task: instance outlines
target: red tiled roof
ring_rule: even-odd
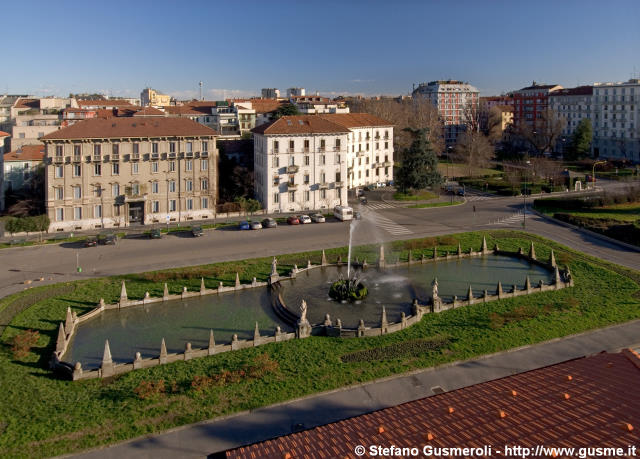
[[[567,88],[561,89],[554,91],[550,94],[550,97],[562,96],[585,95],[593,95],[593,86],[580,86],[573,88]]]
[[[199,116],[204,114],[203,111],[197,109],[189,105],[182,105],[180,106],[167,106],[163,107],[164,112],[170,115],[195,115]],[[212,113],[209,110],[208,114]]]
[[[40,105],[39,103],[39,99],[19,98],[16,102],[14,106],[14,108],[36,109],[39,109]]]
[[[268,113],[272,112],[276,110],[282,105],[289,104],[289,101],[285,100],[271,99],[253,98],[248,99],[229,99],[228,102],[249,102],[252,104],[252,108],[258,113]]]
[[[24,145],[17,150],[9,152],[4,154],[3,158],[5,162],[10,161],[42,161],[44,158],[44,145]]]
[[[114,117],[110,118],[95,118],[78,122],[70,126],[43,136],[40,140],[75,139],[108,138],[137,137],[191,136],[212,136],[219,135],[216,131],[187,118],[167,117],[140,117],[136,118],[126,117]]]
[[[392,123],[376,116],[366,113],[347,113],[343,114],[325,114],[317,115],[348,128],[363,127],[386,126],[393,126]]]
[[[437,447],[481,447],[488,444],[501,449],[506,445],[560,447],[626,447],[639,443],[640,415],[640,399],[632,389],[640,386],[640,357],[627,350],[621,353],[603,353],[463,388],[300,432],[228,451],[226,458],[297,458],[312,455],[316,458],[354,457],[355,445],[373,445],[421,448],[426,445]]]
[[[136,117],[145,116],[165,116],[165,113],[162,111],[153,107],[145,107],[140,110],[134,112],[132,116]]]
[[[277,120],[270,123],[263,124],[252,129],[252,132],[265,135],[282,134],[311,134],[334,133],[345,133],[350,132],[345,127],[332,121],[316,115],[299,115],[295,116],[284,116]]]
[[[105,100],[78,100],[77,102],[80,108],[85,106],[108,107],[129,107],[133,105],[129,101],[122,99],[107,99]]]

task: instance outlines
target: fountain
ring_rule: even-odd
[[[333,282],[329,290],[329,296],[334,299],[340,301],[358,301],[364,299],[368,293],[368,289],[358,278],[355,274],[351,276],[351,259],[352,237],[355,226],[356,220],[352,220],[350,225],[349,232],[348,257],[347,266],[347,276],[345,280],[340,274],[338,280]]]

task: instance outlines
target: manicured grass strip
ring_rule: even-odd
[[[418,192],[414,194],[407,194],[399,192],[394,193],[393,198],[398,201],[414,201],[434,199],[438,197],[438,195],[434,193],[429,191],[424,190]]]
[[[177,426],[388,376],[547,340],[640,317],[640,273],[598,260],[537,236],[514,231],[489,231],[393,242],[387,245],[387,259],[406,259],[410,249],[414,257],[433,255],[433,245],[438,244],[440,253],[446,250],[479,248],[484,234],[490,247],[497,242],[503,250],[526,249],[531,241],[535,242],[538,259],[546,259],[553,247],[559,265],[569,264],[575,280],[576,287],[452,309],[438,314],[427,314],[421,322],[400,332],[379,337],[346,339],[318,337],[279,343],[136,371],[106,380],[72,382],[55,379],[45,367],[54,345],[58,323],[64,319],[67,305],[79,314],[93,308],[101,296],[109,303],[118,299],[121,279],[126,279],[130,298],[141,298],[148,289],[152,295],[162,294],[162,281],[166,278],[172,293],[178,293],[184,285],[197,290],[201,273],[209,287],[221,280],[231,286],[237,270],[245,283],[254,276],[265,280],[270,270],[270,257],[74,282],[74,290],[40,300],[16,316],[0,338],[0,390],[3,398],[0,404],[0,457],[39,457],[56,455],[115,442]],[[15,335],[28,329],[39,331],[40,340],[31,355],[15,361],[9,348]],[[296,263],[300,265],[309,258],[316,264],[320,259],[319,251],[279,256],[278,269],[285,273]],[[422,340],[432,341],[445,336],[451,340],[438,348],[407,350]],[[377,246],[355,248],[356,256],[375,261]],[[360,352],[383,357],[357,359],[345,364],[340,357]],[[329,262],[346,253],[346,248],[327,250]],[[28,291],[0,300],[0,308],[26,295]]]
[[[407,207],[410,208],[424,208],[441,207],[458,205],[463,204],[463,201],[456,201],[452,202],[448,201],[446,202],[424,203],[411,205]]]

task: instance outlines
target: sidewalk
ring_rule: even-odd
[[[307,429],[414,400],[499,378],[559,363],[603,351],[614,351],[627,347],[638,347],[640,343],[640,319],[631,322],[557,339],[542,343],[445,365],[307,397],[229,416],[173,429],[164,433],[140,438],[106,448],[82,453],[77,457],[106,459],[149,458],[188,458],[205,457],[214,453]]]

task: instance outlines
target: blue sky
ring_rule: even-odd
[[[447,78],[466,80],[480,89],[483,96],[524,87],[534,81],[572,86],[600,81],[622,81],[640,72],[640,0],[620,0],[492,1],[488,0],[426,1],[329,0],[269,1],[237,0],[228,1],[60,1],[6,2],[2,7],[4,29],[3,70],[0,80],[0,92],[63,96],[71,92],[97,92],[136,97],[146,85],[184,99],[198,95],[198,81],[203,80],[206,98],[258,95],[261,87],[301,87],[327,95],[350,94],[407,94],[415,83]]]

